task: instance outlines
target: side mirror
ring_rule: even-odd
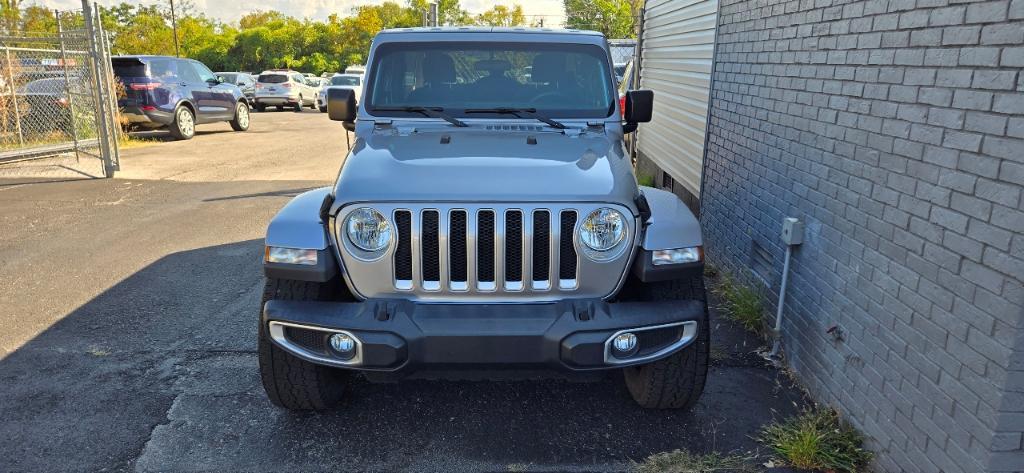
[[[652,118],[654,93],[650,90],[635,90],[626,92],[625,101],[624,120],[626,122],[623,127],[625,133],[630,133],[636,130],[638,123],[643,123],[650,122]]]
[[[222,83],[223,81],[219,78],[214,77],[216,78],[208,79],[207,78],[206,82],[211,85],[217,85]]]
[[[332,88],[327,90],[327,99],[328,115],[331,120],[343,122],[345,128],[351,131],[350,127],[354,127],[354,123],[357,111],[356,104],[356,98],[353,90],[349,89]]]

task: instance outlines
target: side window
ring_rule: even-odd
[[[204,81],[202,80],[188,61],[175,61],[178,70],[177,73],[178,77],[183,81],[189,83],[199,83]]]
[[[148,62],[151,77],[155,79],[160,79],[170,81],[177,77],[176,66],[174,61],[162,59],[153,59]]]
[[[299,74],[294,74],[291,76],[292,80],[296,82],[301,84],[305,84],[304,76],[303,76]]]
[[[212,80],[216,78],[214,74],[207,67],[201,63],[194,61],[189,61],[197,76],[200,82],[204,82]]]

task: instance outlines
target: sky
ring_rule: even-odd
[[[322,21],[334,12],[346,17],[351,11],[352,7],[359,5],[380,3],[384,0],[259,0],[255,1],[223,0],[191,0],[197,11],[226,22],[236,22],[241,16],[254,10],[276,10],[298,18],[309,18]],[[564,19],[563,0],[508,0],[505,4],[510,5],[514,3],[521,5],[530,22],[543,15],[546,25],[560,26]],[[22,5],[38,4],[53,9],[68,10],[81,8],[81,0],[23,0]],[[461,0],[462,8],[467,10],[472,14],[477,14],[492,7],[495,2],[486,0]],[[93,0],[102,5],[118,4],[123,0]],[[159,0],[126,0],[147,4],[155,3]]]

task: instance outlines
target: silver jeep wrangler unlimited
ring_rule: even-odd
[[[638,186],[622,138],[651,117],[653,93],[635,90],[626,96],[622,115],[606,39],[595,32],[512,29],[394,29],[378,34],[372,44],[365,89],[358,106],[351,90],[329,90],[328,114],[357,136],[333,186],[298,195],[272,220],[267,231],[264,267],[267,278],[259,327],[259,359],[263,384],[272,403],[290,409],[325,409],[339,402],[349,377],[359,372],[371,380],[394,380],[404,377],[503,378],[555,373],[601,378],[610,371],[621,372],[632,397],[645,408],[688,408],[699,398],[705,384],[709,349],[709,328],[704,289],[702,240],[698,220],[671,192]]]

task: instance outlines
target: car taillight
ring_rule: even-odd
[[[263,88],[263,84],[261,83],[256,83],[255,86],[256,90],[257,89]]]
[[[283,82],[282,87],[287,88],[291,88],[292,86],[292,84],[290,83],[284,83]]]
[[[128,86],[132,90],[153,90],[159,87],[162,84],[158,82],[150,82],[146,83],[133,83]]]
[[[620,117],[624,117],[626,102],[626,97],[627,96],[623,95],[619,97],[620,113]]]

